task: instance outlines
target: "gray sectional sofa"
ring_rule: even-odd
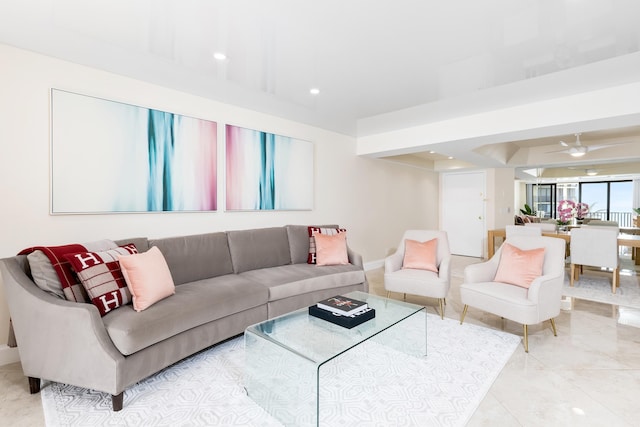
[[[291,225],[283,227],[242,230],[157,239],[138,238],[120,240],[118,244],[134,242],[141,253],[156,245],[165,257],[176,287],[175,294],[138,313],[128,304],[101,317],[93,304],[72,302],[55,297],[37,287],[31,278],[27,256],[21,255],[0,260],[0,271],[5,288],[14,330],[24,373],[28,377],[31,393],[39,392],[41,379],[79,386],[111,394],[114,411],[122,409],[124,389],[188,356],[243,332],[247,326],[312,304],[322,299],[355,290],[369,291],[361,256],[348,249],[349,265],[321,266],[307,264],[309,241],[307,226]]]

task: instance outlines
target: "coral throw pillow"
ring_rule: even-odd
[[[428,241],[422,242],[410,239],[405,239],[405,251],[402,269],[417,269],[426,270],[438,273],[437,258],[437,237]]]
[[[308,227],[309,240],[309,251],[308,256],[307,263],[312,264],[316,264],[316,244],[315,235],[318,234],[329,235],[333,235],[342,233],[346,233],[347,230],[343,228],[330,228],[312,227]]]
[[[157,247],[153,246],[146,252],[134,255],[120,257],[120,263],[123,274],[133,299],[133,306],[135,310],[139,312],[146,309],[155,303],[175,293],[175,286],[169,268],[163,255]]]
[[[349,264],[346,241],[346,233],[342,232],[334,235],[327,235],[319,233],[314,234],[316,247],[316,263],[318,266],[337,265],[344,265]]]
[[[121,271],[118,260],[119,256],[127,256],[138,252],[135,245],[131,243],[117,248],[99,252],[81,252],[73,254],[65,254],[64,258],[68,261],[80,280],[90,300],[98,309],[102,317],[114,309],[118,308],[131,302],[131,295]]]
[[[507,283],[526,288],[528,289],[532,281],[536,278],[542,275],[544,259],[545,248],[540,248],[528,250],[523,250],[504,242],[498,268],[494,280],[498,282]]]

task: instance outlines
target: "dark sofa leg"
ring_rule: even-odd
[[[117,412],[118,411],[122,410],[123,406],[123,392],[119,393],[121,394],[116,395],[112,395],[112,403],[113,411]]]
[[[40,383],[40,378],[30,377],[28,377],[28,378],[30,393],[33,394],[40,392],[40,387],[41,381]]]

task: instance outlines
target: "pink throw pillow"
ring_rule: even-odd
[[[405,251],[402,269],[419,269],[426,270],[438,273],[437,258],[437,237],[428,241],[422,242],[410,239],[405,239]]]
[[[349,264],[346,241],[346,233],[342,232],[334,235],[327,235],[319,233],[314,234],[316,249],[316,264],[319,266],[334,265],[342,265]]]
[[[544,259],[545,248],[540,248],[528,250],[523,250],[504,242],[500,260],[494,281],[516,285],[528,289],[532,281],[536,278],[542,275]]]
[[[309,236],[309,249],[307,263],[312,264],[316,264],[316,249],[315,234],[334,235],[340,233],[346,233],[347,230],[343,228],[325,228],[309,226],[307,227]]]
[[[175,293],[175,286],[169,269],[165,259],[161,252],[157,247],[153,246],[147,252],[126,256],[119,257],[120,266],[124,277],[132,297],[134,309],[139,312],[149,307],[155,303]]]

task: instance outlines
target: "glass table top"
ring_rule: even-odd
[[[344,294],[345,296],[363,301],[376,310],[375,317],[351,329],[346,328],[312,316],[308,314],[308,308],[298,310],[249,327],[247,331],[286,349],[316,364],[321,364],[374,336],[407,318],[423,310],[423,306],[390,299],[358,291]]]

